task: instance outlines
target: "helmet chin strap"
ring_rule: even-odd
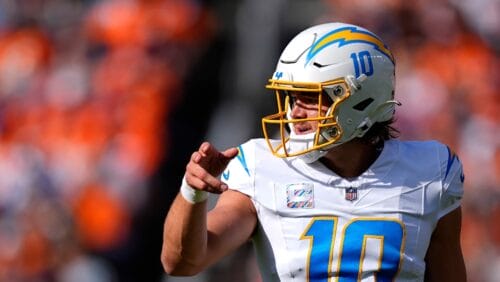
[[[306,151],[310,149],[314,146],[315,132],[302,135],[298,135],[292,131],[289,137],[290,137],[289,141],[287,145],[287,149],[291,152]],[[295,157],[307,163],[311,163],[317,160],[325,155],[328,151],[328,149],[323,150],[313,150],[309,152],[299,155]]]
[[[289,140],[286,146],[289,152],[293,152],[306,151],[314,147],[315,132],[300,135],[295,133],[291,123],[289,125],[290,132],[289,136]],[[333,147],[332,145],[325,149],[317,150],[313,150],[307,153],[301,154],[293,158],[299,159],[307,163],[312,163],[327,154],[328,150]],[[292,119],[290,110],[288,110],[286,114],[288,119]],[[319,136],[323,139],[324,137]]]

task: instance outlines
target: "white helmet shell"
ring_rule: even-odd
[[[327,23],[311,27],[301,32],[291,40],[282,53],[273,76],[266,87],[275,90],[278,102],[278,113],[264,117],[262,121],[264,133],[272,152],[279,157],[288,157],[306,154],[317,150],[322,151],[364,135],[374,123],[390,120],[394,113],[394,82],[395,65],[392,53],[379,37],[362,27],[343,23]],[[322,93],[327,93],[333,102],[327,114],[316,120],[321,124],[316,133],[311,135],[310,142],[304,149],[294,151],[292,142],[296,138],[292,128],[290,136],[284,129],[283,124],[291,130],[291,124],[305,120],[294,120],[286,113],[291,109],[283,103],[288,90]],[[281,143],[277,146],[270,142],[267,126],[280,124]],[[322,156],[315,151],[314,155]],[[304,138],[300,138],[302,144]]]

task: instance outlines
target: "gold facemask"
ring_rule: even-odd
[[[341,127],[338,122],[336,114],[339,105],[351,95],[351,91],[344,79],[339,79],[321,83],[299,82],[270,79],[265,88],[275,90],[278,111],[277,113],[263,117],[262,122],[263,133],[267,143],[273,155],[281,158],[299,156],[317,150],[325,150],[339,140],[342,136],[343,132]],[[299,119],[290,118],[291,106],[289,93],[293,91],[302,93],[308,95],[317,95],[318,107],[318,116]],[[293,133],[289,133],[293,128],[294,123],[306,122],[307,121],[315,121],[319,123],[314,133],[299,135]],[[277,128],[278,140],[271,140],[270,135],[271,131],[270,127]],[[322,108],[324,98],[331,100],[331,104],[326,112]],[[304,142],[304,146],[292,146],[294,141]]]

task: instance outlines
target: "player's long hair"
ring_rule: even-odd
[[[389,120],[384,122],[378,122],[373,125],[366,133],[361,139],[362,139],[372,144],[379,144],[380,142],[392,139],[399,137],[400,131],[394,127],[395,119],[394,117]]]

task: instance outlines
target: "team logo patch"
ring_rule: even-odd
[[[353,201],[357,200],[358,197],[357,188],[350,187],[345,190],[345,199],[349,201]]]
[[[301,183],[299,184],[291,184],[287,185],[286,189],[287,193],[287,208],[314,208],[314,191],[312,183]]]

